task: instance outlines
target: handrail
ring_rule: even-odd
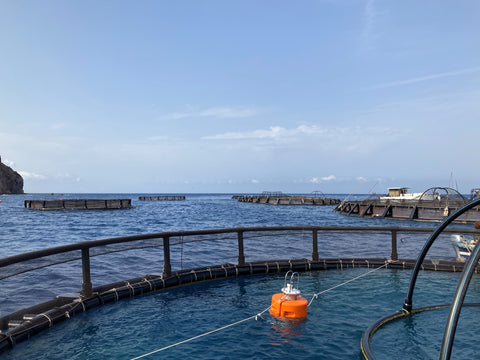
[[[434,232],[435,228],[405,227],[392,226],[388,227],[380,226],[351,227],[341,226],[277,226],[275,227],[242,227],[202,230],[178,231],[170,231],[155,233],[144,234],[85,241],[23,253],[2,258],[0,258],[0,268],[25,261],[72,251],[86,249],[114,244],[168,237],[174,237],[228,233],[251,232],[285,231],[294,230],[304,231],[308,230],[312,231],[349,231],[353,232],[357,231],[376,232],[388,231],[420,233]],[[443,229],[447,233],[457,233],[460,231],[463,233],[478,233],[478,230],[468,229]]]
[[[365,232],[391,232],[391,260],[398,260],[397,243],[397,236],[398,232],[409,233],[422,233],[433,232],[433,228],[385,226],[372,227],[360,226],[351,227],[339,226],[272,226],[270,227],[243,227],[203,230],[173,231],[128,236],[86,241],[29,252],[11,256],[0,259],[0,268],[26,261],[37,259],[53,255],[81,250],[82,268],[82,286],[80,294],[85,298],[92,296],[92,287],[90,269],[90,249],[101,246],[153,239],[162,239],[158,246],[163,248],[164,259],[163,270],[163,275],[167,277],[172,274],[170,242],[171,238],[189,236],[223,234],[237,234],[238,250],[238,265],[245,265],[244,240],[246,233],[253,232],[296,231],[309,231],[312,235],[312,260],[318,261],[319,257],[318,250],[318,231]],[[448,229],[444,232],[453,233],[476,233],[473,229]],[[204,239],[207,241],[212,239]]]

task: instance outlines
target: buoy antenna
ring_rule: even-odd
[[[290,270],[285,274],[284,286],[282,289],[282,291],[287,299],[291,299],[293,300],[301,293],[299,289],[299,274],[298,272],[294,272]],[[295,284],[295,279],[296,281],[296,287]]]

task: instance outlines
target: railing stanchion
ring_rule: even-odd
[[[89,248],[84,248],[81,250],[82,254],[82,272],[83,276],[82,287],[80,294],[83,298],[88,298],[92,296],[93,292],[91,280],[90,263]]]
[[[397,230],[393,230],[392,228],[391,233],[391,247],[392,245],[391,254],[391,260],[398,260],[397,243]]]
[[[244,265],[245,263],[244,247],[243,236],[243,231],[239,231],[237,232],[238,244],[238,265]]]
[[[317,261],[319,260],[318,247],[318,231],[317,229],[313,229],[312,234],[312,259],[313,261]]]
[[[164,258],[163,275],[165,277],[169,277],[171,274],[171,269],[170,248],[170,240],[169,236],[164,236],[163,239]]]

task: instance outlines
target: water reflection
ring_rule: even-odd
[[[302,335],[305,330],[306,318],[293,320],[289,319],[285,319],[271,318],[272,327],[273,331],[269,335],[271,339],[270,344],[276,346],[280,346],[285,343],[294,343],[296,338]]]

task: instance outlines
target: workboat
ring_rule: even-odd
[[[477,242],[477,240],[472,237],[468,237],[461,235],[455,234],[457,235],[452,235],[451,240],[452,245],[454,248],[456,255],[458,261],[466,261],[469,257],[473,250]]]
[[[391,200],[412,201],[426,200],[430,201],[437,200],[441,200],[441,196],[438,192],[434,191],[431,193],[424,192],[418,193],[409,193],[407,187],[395,187],[388,189],[388,196],[380,196],[380,200],[387,201]]]

